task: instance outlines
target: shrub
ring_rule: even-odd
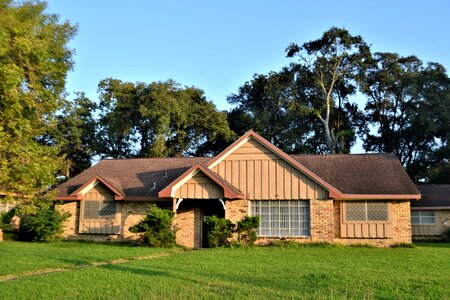
[[[22,215],[18,233],[18,238],[23,241],[33,241],[44,242],[53,240],[58,238],[63,231],[63,222],[72,214],[65,212],[67,213],[60,213],[49,207],[42,207],[32,213]]]
[[[450,241],[450,227],[445,230],[444,231],[442,235],[442,237],[443,241],[447,241],[446,242]]]
[[[260,219],[258,216],[246,216],[236,224],[236,231],[239,244],[244,245],[253,245],[257,238],[256,230],[259,227]]]
[[[175,236],[174,232],[172,228],[172,224],[174,216],[173,212],[169,210],[160,208],[153,204],[149,206],[149,210],[146,216],[137,224],[129,228],[129,231],[135,233],[142,233],[143,241],[147,244],[152,247],[173,247],[175,244]]]
[[[415,245],[411,243],[407,243],[401,242],[403,243],[397,243],[390,246],[392,248],[415,248]]]
[[[231,221],[224,218],[220,218],[216,216],[208,216],[204,217],[205,229],[207,237],[208,247],[216,247],[229,246],[231,243],[231,241],[235,227],[235,226]]]

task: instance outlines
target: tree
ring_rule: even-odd
[[[68,42],[76,33],[76,27],[71,25],[67,22],[59,23],[57,16],[44,12],[46,5],[38,1],[17,3],[7,0],[0,0],[0,7],[0,163],[0,186],[7,191],[22,195],[34,195],[44,190],[47,186],[55,181],[55,175],[61,165],[61,160],[58,156],[59,150],[53,147],[40,143],[39,140],[50,128],[55,126],[55,112],[61,107],[64,94],[66,75],[73,65],[72,56],[74,51],[67,46]]]
[[[59,146],[60,150],[60,154],[64,159],[63,173],[67,178],[78,174],[89,167],[97,146],[95,133],[96,131],[96,121],[94,114],[97,108],[97,104],[93,102],[82,93],[78,93],[76,98],[72,101],[66,101],[61,113],[56,116],[57,124],[53,139],[55,144]]]
[[[326,31],[320,39],[308,42],[300,46],[294,43],[289,46],[286,50],[288,57],[298,56],[300,61],[292,64],[293,70],[297,70],[297,81],[302,93],[299,105],[317,117],[322,125],[329,153],[339,153],[348,152],[355,139],[352,123],[351,125],[352,115],[357,115],[356,105],[349,103],[348,97],[357,91],[356,79],[370,60],[370,49],[360,36],[353,36],[345,29],[333,27]]]
[[[384,152],[392,152],[396,154],[412,178],[417,181],[422,180],[429,181],[429,172],[433,173],[433,169],[441,164],[445,169],[445,162],[449,157],[445,150],[448,144],[448,140],[450,96],[450,80],[447,76],[445,70],[441,65],[434,63],[424,66],[421,60],[414,56],[402,57],[394,53],[375,53],[373,62],[364,75],[360,79],[360,89],[367,97],[367,102],[365,108],[365,122],[361,124],[360,130],[365,151]]]
[[[183,88],[177,83],[171,80],[164,82],[153,82],[149,84],[124,82],[111,78],[103,80],[99,83],[100,101],[100,115],[98,136],[97,140],[101,143],[97,153],[102,156],[123,157],[147,157],[180,156],[204,154],[215,154],[222,149],[207,148],[206,145],[213,145],[213,141],[230,141],[232,134],[227,122],[225,113],[218,111],[212,102],[207,100],[202,90],[194,87],[187,87]]]
[[[246,83],[238,89],[238,93],[230,95],[227,99],[228,103],[238,105],[228,113],[228,120],[233,131],[240,135],[251,129],[257,132],[284,151],[290,153],[301,151],[307,153],[316,151],[309,138],[313,128],[313,123],[308,113],[306,113],[298,107],[298,90],[295,84],[295,79],[294,74],[290,68],[284,68],[278,72],[271,72],[267,75],[255,74],[252,80]]]

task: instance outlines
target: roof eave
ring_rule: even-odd
[[[338,200],[420,200],[421,196],[420,194],[347,194],[343,193],[341,197],[337,198],[334,199]]]

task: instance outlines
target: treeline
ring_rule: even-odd
[[[367,152],[395,152],[414,181],[450,183],[450,148],[449,143],[450,121],[450,80],[444,67],[437,63],[425,64],[415,56],[404,57],[394,53],[373,53],[362,37],[352,35],[345,29],[333,27],[316,40],[288,46],[285,54],[290,62],[280,70],[264,74],[257,74],[226,99],[234,107],[228,112],[220,112],[200,88],[184,87],[172,80],[147,83],[139,82],[133,83],[111,78],[103,79],[98,86],[98,99],[89,99],[82,93],[77,93],[75,100],[67,101],[65,90],[66,75],[73,67],[73,49],[68,48],[68,43],[78,29],[69,23],[60,23],[57,16],[45,13],[46,4],[34,1],[18,3],[0,0],[0,165],[0,189],[22,195],[35,195],[43,192],[55,181],[56,175],[74,176],[89,166],[94,159],[109,157],[137,157],[209,155],[217,154],[236,138],[248,130],[254,130],[288,153],[349,153],[359,136]]]

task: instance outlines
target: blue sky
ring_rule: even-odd
[[[48,4],[48,12],[59,14],[61,19],[79,24],[79,33],[70,44],[76,51],[74,70],[68,76],[68,92],[83,91],[96,100],[96,91],[99,80],[110,77],[133,82],[137,81],[148,82],[172,78],[183,85],[196,86],[204,90],[207,96],[221,109],[227,109],[226,96],[234,92],[255,73],[266,73],[271,70],[278,70],[289,62],[283,50],[292,42],[300,43],[318,38],[332,26],[346,27],[353,35],[362,35],[375,51],[391,51],[406,55],[414,54],[425,61],[436,61],[442,63],[447,69],[450,65],[450,1],[241,1],[156,1],[50,0]]]
[[[183,85],[199,87],[205,91],[206,96],[216,104],[219,109],[230,109],[226,96],[236,92],[239,86],[252,78],[253,74],[278,70],[289,63],[284,51],[291,42],[301,43],[318,38],[332,26],[345,27],[354,35],[361,35],[374,51],[385,51],[396,52],[402,55],[416,55],[425,62],[436,61],[450,69],[450,1],[362,1],[263,1],[231,1],[161,1],[49,0],[47,12],[59,14],[61,19],[79,24],[79,32],[70,45],[76,49],[75,67],[68,77],[67,91],[72,94],[76,91],[85,92],[92,99],[97,99],[97,85],[100,80],[109,77],[134,82],[138,81],[145,82],[173,79]]]

